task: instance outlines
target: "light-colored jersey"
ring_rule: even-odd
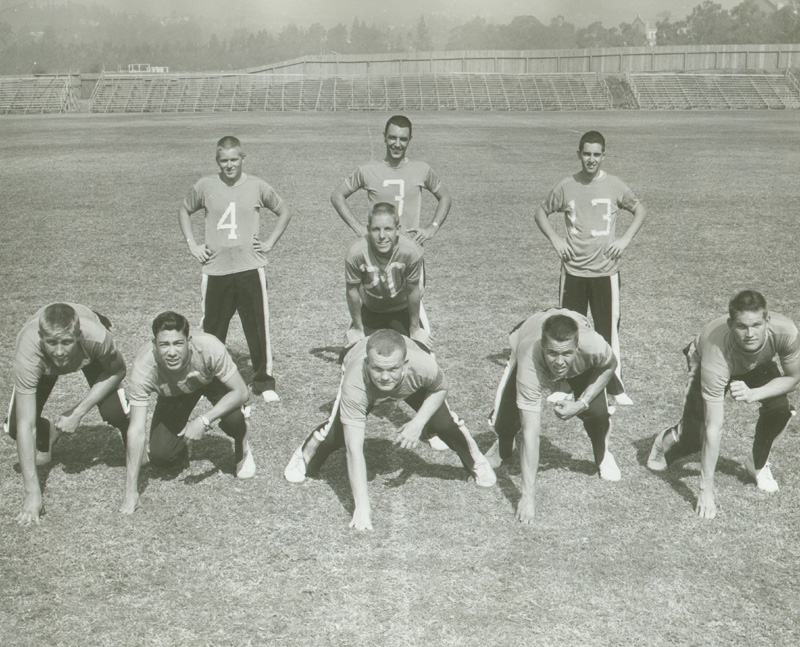
[[[737,342],[727,323],[728,317],[724,316],[717,318],[705,326],[692,344],[689,360],[692,365],[700,363],[702,396],[706,401],[719,402],[723,401],[726,388],[729,382],[733,377],[742,375],[762,364],[770,362],[777,355],[784,366],[786,362],[795,361],[800,355],[800,341],[797,328],[793,322],[785,316],[775,313],[769,313],[765,343],[759,350],[752,352],[745,351]]]
[[[195,392],[211,383],[215,377],[225,384],[237,371],[236,365],[222,342],[212,335],[199,332],[193,332],[189,341],[190,359],[186,366],[178,374],[168,370],[156,354],[152,341],[143,345],[138,352],[131,368],[127,393],[132,406],[147,406],[150,395],[155,394],[166,397],[173,397]]]
[[[604,253],[615,239],[615,229],[618,210],[623,209],[633,212],[639,202],[632,191],[618,178],[601,171],[589,184],[582,183],[580,173],[562,180],[550,193],[541,205],[547,215],[558,212],[565,214],[566,240],[574,255],[573,259],[564,262],[567,272],[573,276],[590,277],[613,275],[618,271],[621,259],[610,259]]]
[[[420,228],[421,199],[423,187],[432,193],[438,192],[441,186],[441,181],[428,164],[423,161],[413,161],[405,158],[399,166],[393,167],[383,161],[373,161],[360,166],[344,181],[350,193],[362,189],[367,191],[370,210],[374,204],[385,202],[396,205],[400,219],[401,231],[416,230]]]
[[[77,351],[67,368],[59,369],[53,364],[41,348],[39,333],[39,319],[47,306],[42,308],[23,326],[17,337],[14,361],[15,386],[16,392],[24,394],[35,394],[41,376],[57,376],[75,372],[94,361],[99,362],[104,369],[109,371],[122,358],[109,332],[101,322],[96,313],[86,306],[69,303],[79,317],[81,334]]]
[[[614,361],[613,351],[607,342],[591,328],[586,318],[570,310],[554,308],[532,315],[516,330],[510,336],[511,350],[517,361],[517,405],[519,409],[540,412],[543,388],[552,386],[556,380],[547,366],[542,347],[542,326],[550,316],[561,314],[571,317],[578,323],[578,344],[573,361],[566,375],[557,380],[563,380],[578,376],[595,368],[610,367]]]
[[[225,275],[264,267],[267,263],[267,255],[256,252],[253,244],[254,238],[259,235],[260,223],[260,209],[264,207],[276,213],[283,202],[272,187],[262,179],[244,174],[234,186],[227,185],[216,175],[203,177],[192,188],[183,203],[189,214],[205,209],[205,243],[214,256],[202,266],[202,272],[209,275]]]
[[[408,304],[407,295],[407,286],[419,284],[422,270],[423,247],[406,236],[398,236],[397,242],[388,261],[381,261],[369,246],[368,235],[357,239],[349,248],[345,260],[345,277],[347,285],[358,284],[362,303],[367,309],[376,312],[385,312],[398,311],[406,308]]]
[[[382,402],[404,400],[420,390],[430,394],[447,388],[446,378],[431,354],[423,350],[414,342],[405,336],[408,363],[402,381],[393,391],[385,393],[376,388],[370,379],[366,370],[367,350],[367,339],[360,341],[349,351],[344,360],[339,409],[341,423],[364,429],[367,416],[374,406]]]

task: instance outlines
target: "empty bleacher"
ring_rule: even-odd
[[[773,109],[800,108],[800,93],[787,74],[730,74],[639,73],[626,75],[626,80],[640,109]]]
[[[73,111],[77,110],[77,97],[72,85],[71,76],[33,76],[29,77],[0,77],[0,114],[16,114],[55,113]]]
[[[603,78],[596,74],[408,74],[313,78],[296,75],[238,74],[103,74],[97,82],[89,103],[91,112],[161,112],[297,110],[336,111],[405,110],[489,110],[493,111],[580,110],[608,109],[612,107],[610,94]]]

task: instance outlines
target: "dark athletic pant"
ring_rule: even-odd
[[[394,330],[405,336],[410,337],[410,318],[407,308],[398,311],[394,311],[379,313],[372,311],[362,305],[361,309],[362,323],[365,336],[369,336],[378,330],[385,329],[389,329]],[[423,317],[422,305],[420,305],[420,326],[424,329],[430,331],[427,316]],[[340,365],[352,346],[352,345],[342,349],[339,358]]]
[[[473,476],[475,463],[482,456],[465,424],[453,414],[445,402],[434,414],[423,429],[421,439],[425,441],[436,434],[451,449],[456,452],[468,473]],[[302,446],[304,452],[310,452],[313,456],[308,460],[306,474],[315,476],[331,453],[345,446],[343,429],[339,410],[341,389],[335,402],[331,415],[327,421],[315,429],[307,438]],[[421,390],[404,400],[417,412],[428,395]]]
[[[204,332],[212,334],[225,344],[230,322],[234,313],[238,312],[248,347],[254,372],[253,381],[255,389],[260,391],[275,390],[275,381],[272,375],[272,355],[269,334],[269,314],[266,277],[263,268],[219,276],[203,275],[201,288],[204,314],[202,324]]]
[[[50,448],[50,425],[48,420],[42,417],[43,408],[53,389],[59,376],[42,375],[39,380],[36,393],[36,446],[38,451],[47,452]],[[124,396],[119,390],[110,394],[97,405],[102,419],[108,424],[115,427],[120,431],[123,443],[127,444],[127,432],[129,420],[125,410],[127,405],[122,403]],[[82,371],[89,385],[93,386],[103,371],[102,365],[95,361],[83,366]],[[6,423],[8,432],[11,438],[16,440],[16,409],[14,392],[12,396]]]
[[[507,366],[497,390],[494,410],[490,416],[490,424],[494,429],[499,439],[499,456],[504,460],[510,458],[513,452],[514,439],[521,428],[521,415],[516,403],[517,389],[517,371],[516,358],[512,357]],[[610,429],[610,416],[604,390],[589,403],[589,408],[577,416],[582,422],[585,430],[591,441],[595,463],[599,466],[605,457],[607,439]],[[566,380],[572,389],[576,399],[581,395],[588,385],[591,373],[587,372],[578,376]]]
[[[681,421],[673,427],[678,440],[665,454],[667,464],[701,450],[705,423],[705,412],[701,389],[701,370],[698,364],[691,369],[689,383],[686,393]],[[761,401],[752,449],[755,469],[759,470],[766,464],[774,441],[786,428],[793,414],[786,394]],[[777,365],[773,360],[742,375],[732,377],[731,381],[742,381],[750,388],[760,387],[781,375]]]
[[[586,316],[590,309],[595,331],[602,336],[611,347],[617,360],[617,368],[615,372],[621,384],[620,345],[619,341],[620,309],[619,293],[621,282],[619,273],[610,276],[598,277],[579,277],[571,275],[562,267],[560,283],[560,306]],[[622,392],[616,382],[611,382],[608,388],[609,393],[615,395]]]
[[[151,424],[149,454],[150,461],[156,466],[165,467],[188,460],[186,440],[178,435],[184,428],[201,396],[205,396],[212,404],[216,404],[230,390],[215,377],[207,386],[191,393],[170,397],[159,395],[153,415]],[[243,440],[247,430],[246,422],[240,407],[219,420],[219,427],[235,441],[235,459],[237,463],[243,458]]]

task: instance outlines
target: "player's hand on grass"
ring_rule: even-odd
[[[138,506],[139,498],[138,492],[133,494],[126,494],[122,504],[119,511],[123,514],[133,514]]]
[[[21,525],[28,525],[32,522],[38,525],[43,511],[42,497],[40,493],[29,493],[25,497],[22,510],[17,516],[16,521]]]
[[[373,530],[371,522],[370,513],[369,509],[363,510],[365,509],[355,508],[352,519],[349,525],[349,527],[359,531],[369,530]]]
[[[743,381],[735,380],[730,383],[730,392],[735,401],[741,402],[750,403],[754,401],[752,397],[752,391]]]
[[[604,252],[604,255],[610,259],[617,260],[621,257],[629,242],[623,238],[621,238],[613,241]]]
[[[347,330],[345,334],[345,347],[349,348],[365,338],[365,334],[362,328],[359,328],[351,326]]]
[[[567,420],[585,411],[586,407],[583,402],[570,400],[561,400],[556,402],[554,408],[554,412],[557,417],[562,420]]]
[[[700,518],[713,519],[716,514],[716,509],[715,497],[713,489],[701,489],[697,499],[695,511]]]
[[[552,241],[552,245],[562,261],[573,260],[574,254],[572,250],[565,239],[558,236],[556,239]]]
[[[394,444],[403,449],[415,449],[419,443],[422,431],[422,426],[417,423],[416,423],[414,419],[406,423],[398,434],[394,442]]]
[[[195,243],[189,245],[190,253],[202,264],[208,262],[214,255],[208,247],[204,244],[199,244]]]
[[[522,523],[529,525],[533,524],[535,513],[535,502],[533,498],[523,496],[518,503],[515,517]]]
[[[183,437],[186,441],[195,441],[201,439],[205,432],[205,425],[202,420],[198,417],[188,423],[178,435],[179,437]]]

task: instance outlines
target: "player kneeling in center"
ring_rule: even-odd
[[[153,339],[140,349],[132,365],[129,387],[131,409],[127,449],[127,471],[124,500],[121,509],[123,513],[133,513],[139,501],[137,484],[140,466],[149,461],[160,467],[179,465],[188,461],[190,442],[199,440],[215,423],[229,436],[233,438],[237,478],[251,478],[255,473],[255,464],[247,439],[248,425],[242,408],[249,396],[248,388],[223,343],[212,335],[203,333],[189,334],[189,323],[182,315],[168,311],[158,315],[152,323]],[[145,427],[150,394],[158,395],[151,423],[149,457],[145,451]],[[210,410],[190,420],[191,415],[201,396],[205,396],[213,406]]]
[[[313,431],[293,455],[285,470],[285,477],[292,482],[301,482],[310,474],[317,472],[330,454],[342,446],[346,447],[348,474],[355,504],[355,508],[350,526],[360,530],[372,529],[370,507],[367,492],[367,474],[363,448],[367,414],[380,402],[405,400],[417,413],[404,426],[394,441],[403,449],[414,449],[421,439],[436,434],[457,454],[465,468],[475,479],[477,485],[487,487],[494,485],[497,479],[487,460],[480,452],[468,429],[451,411],[446,402],[447,382],[434,357],[415,342],[393,330],[383,329],[356,344],[344,358],[342,382],[331,416],[325,423]]]
[[[490,421],[499,439],[486,454],[493,467],[499,467],[502,461],[511,457],[516,433],[522,428],[520,459],[522,479],[522,496],[517,506],[516,517],[524,523],[532,523],[535,510],[535,485],[539,462],[539,449],[542,391],[544,387],[568,384],[574,395],[574,400],[566,395],[555,403],[555,415],[563,421],[577,416],[582,422],[591,442],[600,477],[608,481],[619,481],[621,472],[607,446],[611,425],[605,391],[606,387],[614,377],[617,364],[612,348],[600,335],[591,329],[585,317],[566,309],[551,309],[531,316],[510,334],[511,355],[497,391],[494,409]]]

